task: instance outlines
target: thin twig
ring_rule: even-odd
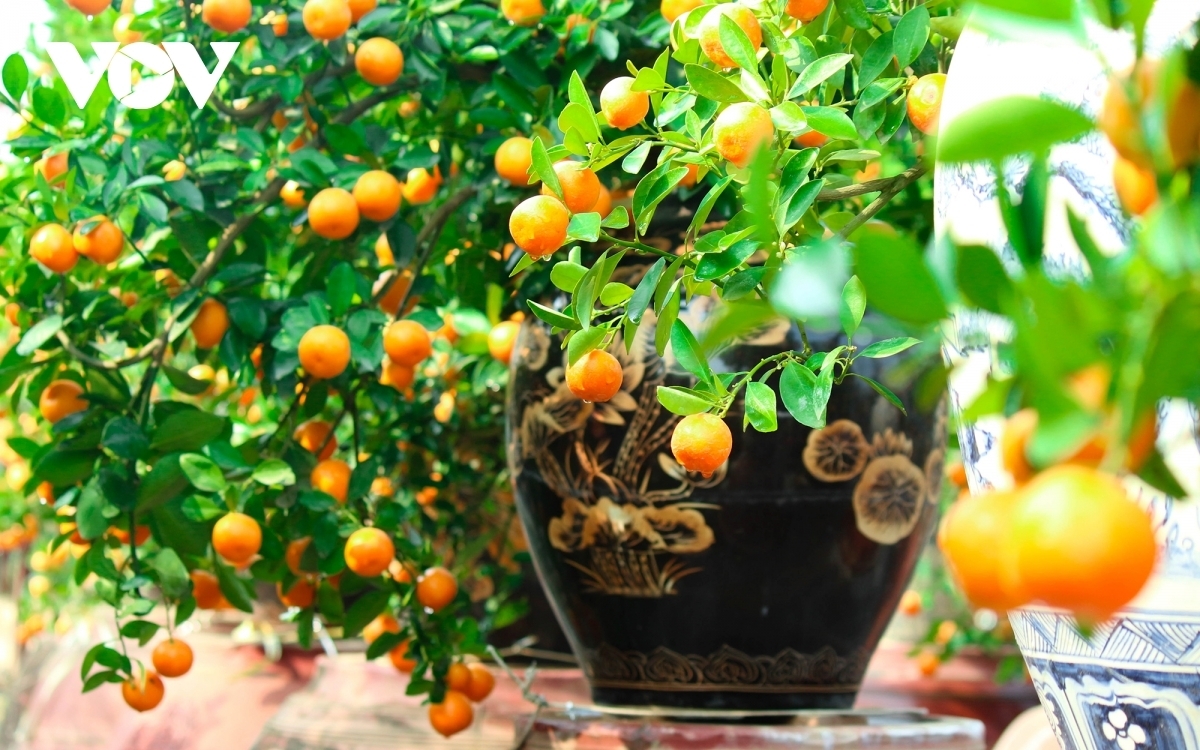
[[[820,191],[817,197],[817,201],[836,201],[877,192],[885,192],[897,184],[905,186],[926,173],[926,167],[919,165],[898,175],[888,178],[867,181],[838,188],[831,188]]]
[[[922,176],[926,170],[922,167],[916,167],[903,173],[904,179],[895,180],[891,186],[881,192],[877,198],[843,227],[838,234],[839,238],[844,239],[876,215],[898,194]]]

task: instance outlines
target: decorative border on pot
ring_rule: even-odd
[[[868,655],[864,649],[842,658],[831,648],[825,647],[813,654],[803,654],[789,647],[773,656],[752,656],[726,645],[707,656],[681,654],[662,646],[647,654],[634,651],[622,651],[605,643],[589,653],[586,665],[592,686],[602,688],[640,690],[771,693],[854,693],[860,689]]]
[[[1090,640],[1084,638],[1076,629],[1074,618],[1068,614],[1042,609],[1022,609],[1010,612],[1010,620],[1022,652],[1027,659],[1042,658],[1142,671],[1200,673],[1200,619],[1175,612],[1141,611],[1121,614],[1118,618],[1096,627]]]

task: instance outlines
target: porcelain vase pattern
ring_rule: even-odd
[[[1200,750],[1200,501],[1200,421],[1194,408],[1183,402],[1160,405],[1158,445],[1193,500],[1175,500],[1139,484],[1130,486],[1155,519],[1160,547],[1159,566],[1148,587],[1128,608],[1084,639],[1068,614],[1044,607],[1027,607],[1010,613],[1010,620],[1041,701],[1063,750]],[[943,123],[990,98],[1013,94],[1047,96],[1095,114],[1107,85],[1100,57],[1118,71],[1133,62],[1129,38],[1094,28],[1098,49],[1092,53],[1047,39],[1030,43],[1001,40],[970,31],[960,40],[950,72],[943,112]],[[1084,215],[1101,246],[1116,249],[1129,237],[1129,229],[1111,187],[1111,172],[1115,154],[1103,137],[1095,133],[1078,142],[1057,147],[1051,154],[1051,223],[1047,231],[1047,252],[1051,267],[1064,275],[1086,272],[1065,224],[1064,203]],[[1013,250],[1007,242],[996,203],[996,180],[988,166],[941,166],[937,174],[936,211],[939,229],[960,241],[984,243],[994,248],[1006,263],[1017,263]],[[951,383],[951,400],[956,409],[968,405],[996,364],[996,344],[1009,333],[1001,320],[985,315],[960,313],[946,343],[947,356],[957,368]],[[998,451],[999,422],[987,419],[961,427],[960,440],[972,490],[1007,484]],[[1159,1],[1147,29],[1147,50],[1167,51],[1200,18],[1200,0]],[[1011,190],[1020,187],[1027,167],[1013,163],[1003,177]]]

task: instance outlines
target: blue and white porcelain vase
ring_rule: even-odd
[[[1158,568],[1142,595],[1087,639],[1080,636],[1069,613],[1043,607],[1026,607],[1009,613],[1016,637],[1049,720],[1064,750],[1200,750],[1200,421],[1195,409],[1183,402],[1160,405],[1158,445],[1192,500],[1171,499],[1139,483],[1130,486],[1155,519],[1160,550]],[[1107,85],[1102,59],[1114,70],[1126,69],[1134,61],[1130,38],[1097,27],[1090,35],[1098,48],[1089,51],[1052,38],[1017,42],[968,31],[959,42],[950,71],[942,117],[943,124],[989,99],[1014,94],[1051,97],[1095,114]],[[1046,251],[1052,265],[1065,275],[1086,272],[1066,224],[1065,204],[1085,216],[1100,246],[1117,250],[1129,236],[1129,228],[1114,196],[1111,175],[1115,154],[1103,137],[1095,133],[1079,142],[1058,147],[1051,154],[1052,181]],[[996,207],[996,180],[988,165],[940,166],[936,183],[936,213],[939,229],[962,241],[992,246],[1006,263],[1017,263]],[[950,389],[954,407],[968,406],[997,362],[995,345],[1009,334],[1004,322],[987,315],[961,313],[947,340],[947,355],[956,366]],[[961,427],[960,440],[972,491],[1009,484],[998,453],[1000,420],[986,419]],[[1163,53],[1192,31],[1200,12],[1200,0],[1159,0],[1147,29],[1147,51]],[[1027,167],[1013,164],[1004,178],[1011,189],[1021,186]]]

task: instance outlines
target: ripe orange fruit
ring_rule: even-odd
[[[592,211],[599,197],[600,185],[599,179],[591,169],[579,162],[563,160],[554,164],[553,169],[558,178],[563,195],[563,201],[571,213],[584,213]],[[542,185],[541,195],[553,197],[553,193],[547,185]]]
[[[391,266],[395,264],[395,259],[389,243],[386,234],[380,234],[375,244],[374,249],[378,262],[380,266]]]
[[[748,37],[753,49],[757,51],[762,45],[762,31],[759,21],[749,7],[736,3],[719,4],[709,12],[700,23],[699,38],[702,51],[713,62],[723,68],[740,67],[726,52],[720,39],[720,18],[729,17]]]
[[[473,702],[481,702],[489,696],[495,686],[495,677],[487,667],[480,663],[473,663],[467,666],[470,673],[470,682],[466,689],[462,691]]]
[[[809,23],[826,10],[829,4],[829,0],[788,0],[786,8],[787,14],[799,20],[803,23]]]
[[[610,126],[622,130],[628,129],[642,122],[649,110],[650,104],[649,93],[642,91],[636,91],[632,89],[635,79],[628,76],[623,76],[612,79],[602,90],[600,97],[601,113]]]
[[[377,7],[377,0],[349,0],[349,4],[351,12],[351,18],[353,23],[357,23],[360,19]]]
[[[322,420],[314,419],[302,424],[295,430],[293,437],[303,448],[311,453],[318,454],[318,459],[323,460],[330,458],[338,447],[336,438],[330,436],[333,429],[332,425]]]
[[[303,208],[308,205],[304,189],[295,181],[288,181],[280,191],[280,196],[286,206],[295,209]]]
[[[609,189],[601,183],[599,197],[593,210],[601,215],[602,219],[607,218],[611,212],[613,207],[612,195]]]
[[[359,213],[368,219],[378,222],[386,221],[396,214],[401,204],[401,183],[387,171],[375,170],[367,172],[360,176],[355,185],[353,193]]]
[[[1021,585],[1034,598],[1052,606],[1072,610],[1081,621],[1091,624],[1101,623],[1136,597],[1154,570],[1157,552],[1153,524],[1146,512],[1130,498],[1116,478],[1085,466],[1063,465],[1045,470],[1024,489],[1005,542]]]
[[[938,536],[938,543],[962,591],[975,606],[988,608],[1001,612],[1027,603],[1018,591],[1008,590],[1002,569],[1006,563],[998,540],[1005,538],[1021,498],[1015,492],[993,491],[977,496],[966,495],[951,506],[941,525]]]
[[[394,545],[389,535],[375,527],[364,527],[352,533],[345,544],[344,555],[347,567],[357,575],[366,578],[376,577],[385,572],[395,555]]]
[[[428,203],[433,200],[442,181],[440,174],[436,168],[433,173],[423,168],[417,168],[409,171],[406,181],[402,186],[403,198],[413,205],[420,205]]]
[[[130,29],[131,24],[137,19],[132,13],[122,13],[114,23],[112,31],[114,39],[119,43],[123,45],[133,44],[142,40],[142,33]]]
[[[454,600],[458,592],[458,584],[454,575],[441,566],[427,569],[417,582],[416,593],[417,600],[423,606],[436,612],[448,605]]]
[[[111,0],[67,0],[67,4],[89,16],[93,16],[101,13],[111,7]]]
[[[803,148],[820,148],[830,141],[829,137],[815,130],[809,130],[794,138],[794,143]]]
[[[226,603],[225,598],[220,589],[219,582],[215,575],[202,569],[195,569],[189,573],[192,584],[192,594],[197,603],[197,607],[201,609],[215,609],[220,608]]]
[[[903,594],[898,609],[904,616],[914,616],[920,614],[923,609],[923,605],[922,598],[919,592],[910,589]]]
[[[908,93],[907,108],[909,119],[916,128],[925,134],[936,135],[939,126],[940,114],[947,76],[938,72],[920,77]]]
[[[1155,449],[1158,429],[1156,410],[1152,408],[1136,422],[1128,441],[1125,467],[1132,472],[1139,472]]]
[[[488,349],[492,357],[507,365],[510,361],[516,339],[520,329],[519,324],[513,321],[502,321],[492,328],[488,335]]]
[[[1113,181],[1116,193],[1123,207],[1131,216],[1143,216],[1158,202],[1159,194],[1156,176],[1152,170],[1146,169],[1133,162],[1119,156],[1114,162]]]
[[[700,413],[684,417],[676,426],[672,434],[671,449],[676,461],[688,471],[698,471],[706,478],[723,465],[728,458],[732,448],[732,435],[730,429],[721,418],[709,413]]]
[[[623,370],[618,360],[606,351],[595,349],[585,354],[566,370],[566,378],[569,389],[577,397],[586,402],[600,403],[609,401],[620,390],[623,380]]]
[[[322,40],[332,40],[342,36],[349,28],[352,22],[352,13],[347,0],[307,0],[302,13],[303,21],[306,29],[312,37]]]
[[[660,11],[662,15],[668,23],[673,23],[677,18],[703,4],[703,0],[661,0]]]
[[[1185,78],[1167,117],[1167,136],[1172,155],[1177,166],[1189,166],[1195,163],[1200,156],[1200,88],[1189,78]]]
[[[546,11],[541,0],[501,0],[500,9],[503,16],[512,23],[523,26],[532,26],[537,25],[541,18],[545,15]]]
[[[719,155],[739,168],[746,167],[761,147],[769,145],[774,137],[775,131],[770,115],[764,108],[752,103],[742,102],[729,105],[716,119],[713,131],[714,144]]]
[[[315,600],[316,590],[314,586],[310,581],[303,579],[297,579],[288,590],[284,592],[282,583],[277,583],[277,594],[282,604],[287,607],[293,607],[303,609],[311,606]]]
[[[372,482],[370,489],[371,494],[381,497],[393,497],[395,494],[395,488],[391,480],[387,477],[380,476],[375,478]]]
[[[287,36],[290,26],[288,15],[285,13],[278,13],[275,18],[272,24],[272,29],[276,37],[282,38]]]
[[[252,13],[251,0],[204,0],[202,8],[202,20],[215,30],[227,33],[233,33],[239,31],[249,23]]]
[[[290,541],[287,546],[285,552],[285,563],[292,574],[298,577],[305,575],[308,571],[303,571],[302,564],[303,557],[311,541],[311,537],[302,537],[302,538]]]
[[[355,54],[355,65],[358,72],[366,82],[376,86],[387,86],[398,80],[404,70],[404,57],[399,47],[391,40],[381,37],[376,37],[367,40],[361,44]]]
[[[390,282],[396,271],[388,271],[380,275],[373,290],[376,294],[386,284],[390,283],[385,294],[379,300],[379,305],[382,310],[393,316],[400,314],[400,306],[411,287],[412,273],[405,269],[394,283]],[[405,312],[409,311],[416,302],[416,298],[410,298]]]
[[[920,652],[916,659],[918,669],[923,676],[927,677],[931,677],[937,672],[941,665],[941,660],[937,653],[930,649],[925,649]]]
[[[61,274],[69,271],[76,265],[78,258],[71,235],[65,228],[57,224],[46,224],[39,228],[31,237],[29,251],[32,257],[52,272]]]
[[[51,423],[56,423],[66,417],[89,408],[89,402],[81,397],[84,393],[84,388],[78,383],[72,380],[60,379],[51,382],[42,392],[39,398],[39,411],[42,417]]]
[[[212,544],[215,552],[235,566],[247,563],[259,552],[262,544],[262,531],[257,522],[249,516],[238,512],[231,512],[219,519],[213,527],[212,536]]]
[[[395,363],[389,358],[385,358],[380,383],[384,385],[388,385],[402,392],[411,387],[415,379],[415,371],[413,367]]]
[[[119,257],[124,246],[124,236],[119,228],[105,217],[101,215],[82,223],[77,227],[73,236],[73,245],[76,252],[98,263],[105,265],[114,261]],[[97,222],[90,231],[84,233],[81,227],[90,222]]]
[[[9,324],[15,327],[19,327],[20,325],[19,319],[20,309],[20,305],[14,302],[10,302],[5,305],[5,317]]]
[[[125,681],[122,685],[122,695],[125,701],[130,707],[139,712],[143,712],[151,710],[158,706],[164,696],[165,689],[161,678],[153,671],[147,670],[141,679],[132,678]]]
[[[359,208],[354,196],[349,192],[340,188],[327,188],[317,193],[309,205],[308,222],[313,231],[320,236],[332,240],[340,240],[350,236],[357,229],[360,219]],[[310,0],[310,2],[318,2],[322,0]],[[345,0],[333,0],[340,3]]]
[[[447,672],[445,680],[445,686],[450,689],[465,693],[471,681],[471,672],[465,664],[459,662],[451,665]]]
[[[389,651],[389,658],[395,668],[402,673],[411,673],[417,665],[417,661],[409,658],[409,643],[406,639]]]
[[[455,690],[447,690],[441,703],[431,704],[428,711],[429,720],[433,728],[440,734],[448,738],[468,728],[473,721],[473,709],[469,700],[463,693]]]
[[[151,537],[151,529],[147,526],[138,524],[136,530],[132,537],[128,530],[115,527],[110,528],[110,533],[123,544],[130,544],[131,539],[135,541],[135,546],[141,546]]]
[[[587,44],[591,44],[594,39],[596,26],[586,15],[579,13],[573,13],[567,16],[565,27],[565,38],[570,38],[574,28],[585,25],[588,26]]]
[[[570,213],[567,207],[555,197],[539,195],[525,200],[514,209],[509,221],[509,231],[515,242],[522,250],[536,260],[552,254],[566,242]]]
[[[169,638],[159,643],[152,652],[152,662],[156,670],[161,676],[171,678],[182,676],[191,669],[193,662],[193,651],[185,641]]]
[[[334,497],[338,502],[344,504],[347,498],[348,488],[351,475],[351,469],[347,463],[338,459],[328,459],[318,463],[311,473],[310,477],[313,488]]]
[[[1000,446],[1003,466],[1010,473],[1017,484],[1022,484],[1028,481],[1036,472],[1026,456],[1026,449],[1028,442],[1037,426],[1038,416],[1034,409],[1022,409],[1009,418],[1001,435]]]
[[[53,484],[48,481],[42,481],[37,487],[35,492],[42,504],[51,505],[55,504],[55,496]]]
[[[430,487],[425,487],[416,493],[416,499],[419,505],[424,506],[428,506],[433,504],[437,497],[438,491],[436,487],[428,486]]]
[[[349,338],[341,329],[331,325],[317,325],[307,331],[299,341],[298,353],[300,364],[308,374],[319,379],[332,379],[343,373],[349,364],[351,355]]]
[[[162,171],[164,178],[167,182],[179,181],[187,174],[187,165],[183,162],[178,160],[174,160],[164,165]]]
[[[68,152],[61,152],[50,155],[46,155],[34,164],[35,173],[40,173],[49,183],[53,183],[59,176],[65,175],[69,168]],[[61,183],[55,186],[60,187]],[[105,7],[108,7],[106,2]]]
[[[494,163],[497,174],[503,179],[514,185],[525,186],[530,185],[534,178],[528,173],[532,163],[531,151],[532,147],[532,140],[522,136],[515,136],[508,139],[498,148],[494,158]]]
[[[396,618],[389,613],[382,613],[364,627],[362,631],[362,637],[368,644],[372,643],[385,633],[400,633],[401,629],[400,624]]]
[[[230,321],[226,306],[214,298],[207,298],[201,305],[197,314],[190,327],[198,347],[202,349],[210,349],[218,346],[229,327]]]
[[[399,320],[390,324],[384,334],[384,348],[390,360],[397,364],[413,367],[432,354],[431,339],[427,330],[415,321],[407,320]]]

